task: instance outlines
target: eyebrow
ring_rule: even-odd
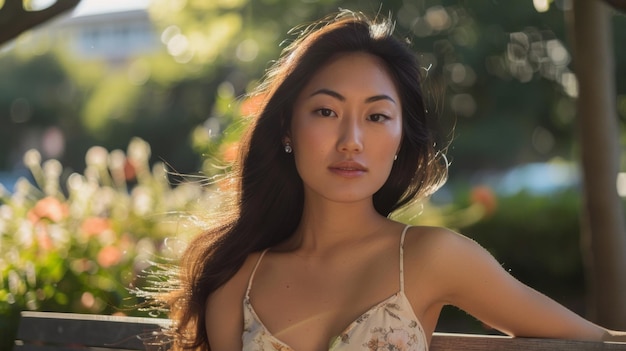
[[[343,102],[347,100],[345,97],[337,92],[329,89],[322,88],[312,93],[309,97],[321,94],[327,95],[335,98]],[[387,100],[395,104],[397,104],[395,100],[389,96],[384,94],[380,94],[382,95],[377,95],[366,98],[365,101],[366,103],[370,103],[382,100]]]

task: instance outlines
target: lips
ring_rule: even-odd
[[[368,170],[366,167],[359,163],[354,161],[343,161],[341,162],[335,163],[328,167],[330,171],[338,175],[345,177],[351,178],[360,176],[366,173]]]

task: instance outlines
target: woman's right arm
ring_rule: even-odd
[[[207,308],[205,312],[206,326],[206,331],[211,351],[234,350],[242,350],[243,318],[243,300],[244,298],[249,276],[258,257],[258,253],[249,255],[244,264],[234,276],[210,295],[207,300]]]

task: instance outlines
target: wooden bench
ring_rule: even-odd
[[[168,347],[156,332],[161,328],[169,325],[171,321],[164,319],[112,316],[41,312],[22,312],[18,333],[15,343],[14,351],[77,351],[81,350],[104,351],[136,350],[159,351],[166,351]],[[569,351],[610,350],[619,350],[626,351],[626,343],[598,342],[587,342],[551,339],[513,338],[502,336],[473,335],[448,333],[434,333],[431,345],[431,351],[522,351],[546,351],[565,350]]]
[[[74,351],[87,350],[110,351],[130,350],[167,351],[167,346],[157,332],[161,328],[169,325],[170,321],[165,319],[133,317],[44,312],[22,312],[15,342],[14,351]]]

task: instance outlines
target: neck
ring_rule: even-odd
[[[369,234],[377,232],[379,228],[389,221],[386,217],[382,216],[375,210],[371,199],[349,203],[341,203],[329,201],[325,199],[319,199],[319,201],[305,201],[302,218],[297,230],[286,244],[284,249],[291,250],[296,250],[312,255],[322,253],[345,244],[364,239]]]

